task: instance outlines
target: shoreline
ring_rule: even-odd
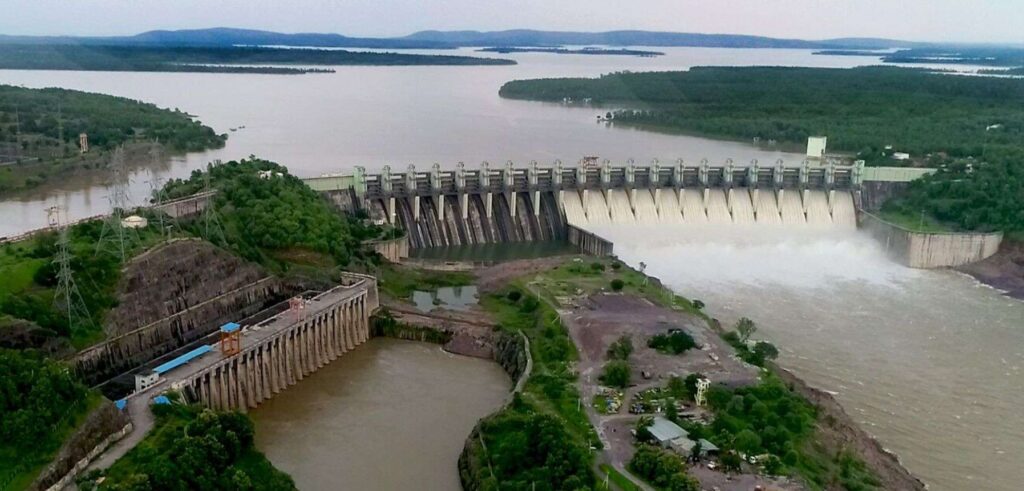
[[[995,255],[979,262],[955,268],[955,271],[968,275],[983,284],[999,291],[1003,296],[1024,301],[1024,242],[1005,240]]]
[[[927,484],[905,467],[897,454],[885,448],[880,441],[855,422],[834,396],[823,390],[813,387],[789,369],[774,362],[768,362],[765,368],[777,375],[796,393],[819,410],[817,424],[820,443],[832,453],[836,454],[846,451],[852,452],[868,466],[880,482],[879,489],[927,490]],[[541,264],[550,265],[553,258],[543,257],[532,259],[511,261],[500,265],[473,269],[477,276],[476,281],[487,285],[482,291],[496,290],[502,284],[537,272],[526,264]],[[452,325],[428,325],[412,322],[418,328],[438,331],[449,336],[459,333],[461,329],[452,329]],[[711,318],[704,321],[709,331],[721,336],[723,329],[717,319]],[[413,317],[453,320],[450,312],[442,309],[441,314],[432,313]],[[463,355],[478,356],[459,349],[450,349],[451,337],[440,343],[445,351]],[[655,285],[670,292],[656,277],[645,275]],[[406,318],[401,321],[408,324],[411,319]],[[509,274],[513,269],[521,274]]]

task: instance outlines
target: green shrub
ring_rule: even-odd
[[[611,281],[610,285],[613,291],[620,291],[624,288],[625,284],[623,280],[616,278]]]
[[[522,296],[522,292],[516,289],[511,289],[507,294],[507,299],[514,303],[519,301]]]
[[[629,363],[623,360],[612,360],[605,364],[599,379],[602,383],[608,386],[620,388],[624,388],[629,385],[631,376],[631,369]]]
[[[696,346],[694,339],[684,331],[677,329],[665,334],[659,334],[654,336],[648,340],[648,347],[663,353],[675,354],[678,355]]]

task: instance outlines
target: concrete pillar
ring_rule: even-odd
[[[830,189],[828,193],[828,207],[830,215],[832,214],[834,208],[835,196],[836,193],[834,189]]]
[[[709,200],[709,195],[710,191],[709,188],[705,187],[703,191],[703,207],[706,213],[707,209],[707,205]]]
[[[460,206],[463,220],[468,220],[468,212],[469,208],[468,201],[468,194],[462,191],[459,196],[460,202]]]
[[[279,393],[280,389],[280,369],[279,360],[280,362],[278,338],[269,342],[266,347],[266,353],[269,363],[269,392],[271,395]]]
[[[355,338],[353,334],[353,318],[351,302],[347,302],[342,306],[343,314],[343,319],[344,339],[346,347],[346,351],[352,350],[355,345]]]
[[[810,190],[808,189],[804,189],[802,193],[802,208],[805,214],[807,212],[809,200],[809,196]]]
[[[488,219],[492,218],[492,194],[489,190],[485,194],[485,209],[486,215]]]
[[[294,341],[295,347],[295,369],[296,381],[301,381],[304,377],[306,373],[305,368],[306,357],[305,338],[303,331],[303,326],[300,324],[296,329]]]
[[[327,355],[330,362],[336,359],[338,355],[337,351],[336,336],[336,320],[333,309],[324,314],[327,320],[327,330],[326,337],[327,341],[326,345],[327,349]]]
[[[541,208],[541,200],[539,191],[533,191],[533,210],[535,216],[539,216]]]
[[[414,221],[418,222],[420,219],[420,196],[413,196],[413,209]]]
[[[636,194],[637,190],[634,188],[630,188],[628,191],[628,196],[630,204],[631,209],[634,211],[634,215],[635,215],[636,203]]]
[[[393,225],[396,224],[396,206],[395,199],[393,196],[388,198],[387,204],[388,204],[387,210],[389,222]]]
[[[444,194],[440,195],[437,195],[436,207],[438,219],[443,222],[444,218]]]
[[[230,410],[230,392],[228,382],[228,372],[229,364],[223,364],[217,370],[218,402],[218,408],[221,410]]]
[[[759,198],[759,188],[754,188],[751,192],[751,196],[754,214],[755,212],[755,218],[758,212]]]
[[[516,191],[510,191],[510,199],[508,203],[512,219],[516,217],[517,206],[516,195]]]

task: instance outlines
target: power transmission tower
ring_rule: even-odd
[[[204,176],[204,187],[203,194],[206,195],[207,202],[203,210],[203,238],[212,243],[216,244],[227,245],[226,239],[215,208],[215,201],[214,197],[210,195],[211,189],[210,174],[213,168],[208,168]]]
[[[153,145],[150,151],[151,163],[151,178],[147,182],[150,186],[150,192],[152,197],[153,207],[162,236],[166,234],[165,222],[164,218],[165,214],[161,207],[163,203],[163,185],[165,181],[157,172],[157,167],[161,159],[161,154],[159,144]]]
[[[112,179],[110,187],[111,193],[108,197],[111,208],[111,215],[104,223],[96,248],[96,253],[106,250],[117,254],[123,262],[126,258],[126,250],[128,237],[122,222],[126,208],[129,202],[128,191],[129,180],[126,167],[123,147],[118,147],[112,155],[109,167]]]
[[[69,231],[70,227],[61,216],[65,208],[58,206],[52,206],[46,209],[49,226],[58,230],[57,251],[53,261],[57,269],[57,284],[54,297],[55,305],[66,315],[69,333],[80,327],[91,327],[92,321],[84,301],[74,281],[71,265],[71,255],[69,249]]]

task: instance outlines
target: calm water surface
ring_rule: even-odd
[[[438,345],[376,338],[346,354],[250,413],[256,424],[256,445],[279,468],[293,476],[299,489],[306,491],[347,489],[360,490],[381,489],[460,490],[457,461],[464,442],[477,420],[500,407],[511,388],[510,380],[495,362],[443,353]]]
[[[176,158],[157,172],[162,178],[183,177],[214,159],[230,160],[254,155],[279,162],[302,177],[349,171],[358,164],[373,170],[387,164],[403,169],[409,164],[428,166],[436,161],[449,168],[461,160],[474,167],[484,160],[497,164],[535,160],[547,164],[559,159],[572,164],[587,154],[618,161],[659,159],[672,162],[677,158],[772,162],[779,158],[796,161],[802,156],[757,148],[747,144],[612,128],[596,122],[597,109],[501,99],[497,94],[501,85],[510,80],[541,77],[594,76],[620,70],[673,70],[699,65],[802,65],[844,67],[873,63],[876,58],[813,56],[809,50],[768,50],[673,48],[663,57],[575,56],[534,53],[508,55],[521,63],[513,66],[414,67],[336,67],[337,73],[294,76],[239,74],[149,73],[0,70],[0,83],[38,87],[54,86],[124,96],[186,111],[230,138],[223,149]],[[63,182],[0,202],[0,237],[44,226],[46,217],[43,209],[54,203],[67,204],[71,218],[94,216],[110,209],[102,177]],[[131,197],[141,203],[149,194],[152,172],[143,169],[132,176]]]

